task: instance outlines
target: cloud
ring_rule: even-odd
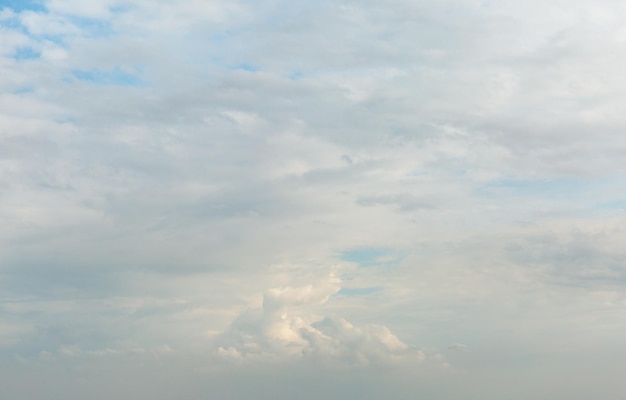
[[[463,352],[467,350],[467,346],[461,343],[453,343],[448,346],[448,350],[454,351],[457,352]]]
[[[289,287],[269,289],[264,293],[262,306],[257,309],[249,309],[240,314],[226,331],[221,334],[217,341],[219,345],[216,353],[220,356],[234,361],[251,360],[259,362],[278,361],[287,362],[295,359],[310,360],[325,365],[337,367],[346,366],[380,366],[408,360],[418,363],[426,359],[426,355],[420,350],[401,341],[386,327],[379,325],[356,326],[341,317],[333,316],[319,316],[306,311],[308,307],[325,303],[331,295],[338,293],[340,289],[339,280],[331,276],[328,281],[301,287]]]
[[[50,0],[39,2],[6,2],[0,13],[0,319],[1,369],[12,374],[11,382],[32,382],[27,367],[14,373],[17,361],[49,355],[40,375],[59,399],[76,383],[71,373],[87,368],[74,398],[92,398],[89,387],[116,387],[122,400],[146,394],[170,398],[186,391],[149,386],[167,375],[173,387],[190,389],[188,397],[207,398],[207,381],[222,389],[212,397],[253,398],[265,387],[268,398],[310,398],[323,380],[327,397],[409,398],[506,397],[511,386],[525,389],[551,375],[582,386],[586,377],[617,399],[623,386],[605,384],[599,371],[618,370],[624,304],[624,129],[624,6],[614,1],[385,1],[301,2]],[[426,366],[452,343],[462,343],[473,351],[446,351],[446,360],[469,381],[432,391],[407,372],[399,383],[381,375],[390,366]],[[520,389],[519,397],[583,395],[564,383],[550,383],[534,396]],[[173,348],[172,369],[159,369],[158,358],[134,350]],[[55,398],[27,384],[0,398]],[[267,388],[273,374],[292,377],[282,394]],[[142,379],[125,393],[122,383],[134,371]],[[576,365],[602,365],[576,372]],[[294,381],[311,389],[305,396]]]

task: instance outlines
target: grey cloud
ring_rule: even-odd
[[[507,251],[515,262],[525,265],[549,276],[554,283],[559,284],[571,285],[587,289],[598,287],[610,287],[616,285],[624,285],[626,276],[626,267],[623,262],[624,255],[621,249],[609,248],[602,244],[604,234],[578,233],[571,233],[562,235],[544,235],[525,238],[517,243],[509,245]]]

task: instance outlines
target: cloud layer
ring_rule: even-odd
[[[15,399],[98,398],[89,388],[116,387],[116,398],[207,398],[231,398],[312,398],[315,390],[331,398],[488,398],[623,398],[624,389],[612,371],[621,371],[625,279],[624,249],[626,193],[624,183],[624,6],[614,1],[364,1],[202,1],[46,0],[0,2],[0,376],[10,376],[0,387],[0,396]],[[281,392],[267,382],[285,376]],[[120,384],[126,376],[137,376],[131,385]]]

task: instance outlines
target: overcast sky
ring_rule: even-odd
[[[0,397],[13,400],[170,400],[414,399],[429,400],[624,399],[626,355],[626,2],[606,0],[295,0],[0,0]]]

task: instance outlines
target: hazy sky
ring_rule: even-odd
[[[437,399],[441,400],[624,399],[626,351],[626,2],[606,0],[314,0],[0,0],[0,398],[15,400],[202,400]]]

